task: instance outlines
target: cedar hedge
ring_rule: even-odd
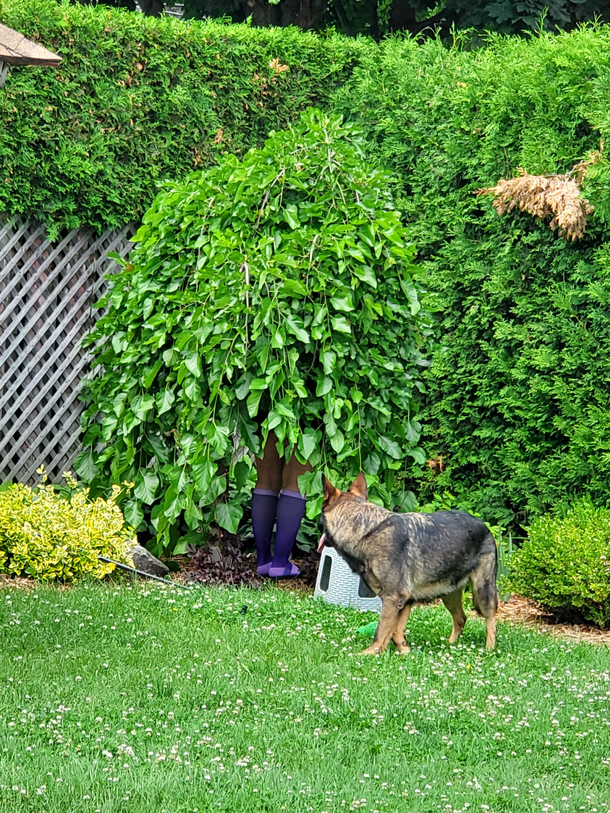
[[[326,106],[334,89],[345,81],[367,44],[335,35],[323,38],[294,29],[261,29],[215,22],[185,22],[170,18],[152,18],[122,10],[56,3],[52,0],[6,0],[0,13],[0,21],[64,57],[60,68],[14,68],[0,97],[0,210],[44,220],[55,234],[61,227],[89,226],[98,231],[140,219],[154,198],[160,181],[178,179],[195,169],[206,169],[223,153],[243,154],[248,148],[261,144],[271,130],[283,129],[310,105]]]
[[[427,306],[435,310],[438,342],[428,375],[423,444],[430,458],[442,453],[446,469],[441,475],[415,473],[420,497],[449,490],[461,505],[479,511],[489,520],[522,523],[588,492],[598,505],[607,502],[610,477],[610,250],[610,170],[602,142],[610,133],[610,27],[528,39],[496,37],[477,52],[445,48],[438,42],[388,41],[376,55],[369,52],[337,99],[339,111],[357,110],[377,159],[402,177],[402,199],[397,199],[416,247],[429,295]],[[490,198],[476,191],[517,175],[519,167],[532,174],[565,173],[591,153],[599,150],[585,176],[583,193],[593,206],[584,239],[572,242],[530,215],[514,211],[498,217]]]

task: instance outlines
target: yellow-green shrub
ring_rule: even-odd
[[[18,483],[0,493],[0,572],[28,576],[47,581],[75,582],[86,577],[102,578],[111,572],[116,566],[98,561],[98,554],[128,563],[127,550],[129,543],[135,541],[133,532],[125,523],[123,515],[116,502],[121,486],[114,486],[109,499],[89,500],[87,488],[80,488],[68,472],[65,476],[71,491],[69,498],[63,496],[52,486],[43,484],[34,489]]]

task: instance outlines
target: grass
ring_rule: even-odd
[[[0,811],[4,812],[79,813],[222,811],[394,811],[418,813],[600,811],[610,810],[610,652],[605,648],[562,641],[501,623],[497,652],[485,653],[483,622],[470,620],[459,646],[446,645],[452,619],[441,606],[415,610],[409,626],[410,656],[359,657],[364,642],[354,631],[371,618],[275,589],[264,591],[197,589],[189,593],[150,586],[96,586],[68,590],[0,591]]]

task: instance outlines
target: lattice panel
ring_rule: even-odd
[[[106,256],[112,250],[124,257],[129,251],[136,226],[130,223],[120,231],[106,232],[100,238],[87,231],[78,230],[62,233],[55,244],[47,241],[43,225],[0,216],[0,482],[11,480],[32,483],[37,468],[44,463],[52,481],[59,482],[63,471],[69,468],[79,449],[80,419],[84,405],[77,399],[81,381],[89,368],[90,355],[81,349],[81,341],[100,315],[93,306],[105,288],[104,275],[116,269],[116,264]]]

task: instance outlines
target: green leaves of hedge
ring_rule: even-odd
[[[209,167],[224,153],[244,154],[252,145],[261,145],[270,130],[286,127],[307,105],[325,105],[334,89],[346,79],[360,54],[371,45],[335,35],[320,40],[293,28],[280,31],[211,21],[182,21],[171,17],[153,18],[101,5],[59,4],[54,0],[3,0],[0,21],[63,57],[59,68],[18,68],[11,70],[0,96],[0,210],[44,221],[55,235],[60,228],[87,227],[100,231],[138,221],[154,199],[161,181],[181,178],[193,170]]]
[[[242,161],[230,155],[215,168],[191,176],[184,183],[167,185],[146,214],[137,236],[138,247],[113,280],[101,306],[107,309],[89,340],[102,373],[90,385],[92,400],[84,423],[93,428],[101,418],[101,434],[84,455],[98,467],[97,488],[116,480],[134,480],[137,509],[147,505],[160,540],[169,547],[182,521],[192,530],[211,521],[234,533],[241,518],[251,456],[260,450],[259,420],[264,438],[273,429],[282,453],[310,461],[316,471],[302,480],[310,495],[309,516],[320,511],[321,468],[349,478],[364,468],[371,476],[375,498],[390,505],[397,471],[409,460],[423,461],[417,403],[425,330],[412,268],[413,250],[393,206],[388,175],[365,164],[357,133],[339,120],[309,110],[291,130],[273,134],[261,150],[251,150]]]
[[[519,166],[534,174],[564,173],[610,138],[610,30],[605,26],[525,39],[494,37],[480,50],[446,49],[441,43],[388,40],[340,92],[339,107],[347,113],[357,111],[372,154],[400,175],[403,197],[399,199],[410,238],[418,245],[418,258],[435,318],[436,348],[426,378],[423,444],[430,458],[442,453],[446,472],[435,477],[418,469],[413,472],[421,484],[420,497],[449,490],[463,504],[494,522],[528,523],[531,518],[589,493],[597,504],[607,504],[610,478],[610,360],[609,279],[610,167],[605,146],[585,178],[583,192],[594,207],[584,240],[572,244],[529,215],[513,212],[500,217],[475,191],[516,174]]]

